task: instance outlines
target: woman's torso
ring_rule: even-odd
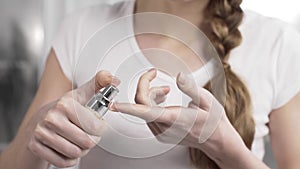
[[[120,78],[122,82],[120,89],[119,101],[128,101],[133,102],[137,80],[141,73],[153,66],[141,51],[134,37],[132,27],[132,17],[123,17],[132,14],[134,5],[134,1],[127,1],[110,6],[98,6],[84,12],[78,23],[80,28],[75,33],[77,37],[71,46],[73,53],[70,63],[72,77],[70,77],[76,85],[80,86],[92,78],[97,71],[101,69],[109,70]],[[102,138],[98,147],[94,148],[81,162],[82,168],[105,168],[103,169],[116,168],[168,168],[172,169],[181,168],[192,169],[191,163],[189,159],[188,147],[171,145],[165,145],[156,141],[151,132],[143,120],[131,116],[118,113],[108,112],[104,118],[110,123],[110,130]],[[238,74],[246,84],[251,94],[253,106],[253,114],[256,124],[256,132],[252,150],[257,157],[262,158],[264,153],[264,148],[263,137],[268,134],[268,128],[266,124],[269,122],[268,116],[272,109],[274,98],[274,72],[275,61],[271,59],[278,49],[274,47],[274,41],[276,41],[276,37],[262,37],[266,32],[262,30],[258,30],[254,22],[259,16],[247,11],[244,21],[240,28],[244,38],[242,44],[237,49],[233,50],[229,61],[234,72]],[[171,91],[165,105],[186,105],[189,100],[186,96],[180,94],[176,86],[174,77],[167,76],[163,73],[159,73],[158,78],[154,81],[152,85],[170,85]],[[199,77],[199,84],[203,85],[209,78],[207,72],[203,69],[199,69],[194,72],[195,76]],[[277,34],[276,29],[272,34]],[[124,19],[114,20],[121,17]]]

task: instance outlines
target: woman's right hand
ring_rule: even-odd
[[[94,78],[82,86],[74,90],[67,93],[58,100],[48,104],[39,109],[37,115],[32,117],[32,118],[26,129],[30,134],[30,140],[28,144],[28,147],[31,152],[40,158],[58,167],[68,167],[76,165],[79,158],[87,154],[89,150],[95,146],[100,140],[102,133],[105,131],[106,125],[105,121],[99,117],[95,117],[96,113],[84,106],[93,95],[96,92],[102,88],[110,84],[118,85],[120,82],[117,78],[113,77],[108,71],[100,71]]]

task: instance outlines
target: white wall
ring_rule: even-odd
[[[46,46],[49,46],[49,42],[55,33],[58,26],[66,14],[71,12],[79,8],[83,8],[92,5],[107,2],[111,3],[123,0],[44,0],[44,8],[45,10],[44,17],[46,36]],[[287,22],[294,24],[300,30],[300,0],[244,0],[242,6],[245,9],[250,9],[258,12],[264,15],[278,18]]]
[[[44,15],[45,35],[45,39],[46,45],[45,43],[46,48],[45,51],[49,51],[50,43],[59,26],[66,15],[73,12],[75,10],[89,6],[101,3],[107,2],[109,0],[44,0],[43,6],[44,10]]]
[[[254,10],[264,15],[278,18],[287,22],[292,22],[290,23],[296,22],[297,15],[298,17],[300,13],[300,1],[298,0],[244,0],[243,3],[243,8],[246,8]]]

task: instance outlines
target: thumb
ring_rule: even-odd
[[[114,84],[112,85],[117,86],[120,84],[120,80],[109,72],[104,70],[103,70],[101,71],[100,71],[89,81],[72,92],[73,98],[83,105],[86,104],[91,97],[100,90],[110,84]]]

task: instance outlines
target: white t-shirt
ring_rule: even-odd
[[[283,22],[262,16],[250,11],[245,11],[245,16],[240,28],[243,38],[242,44],[231,52],[231,56],[229,61],[232,68],[244,81],[250,92],[254,111],[253,115],[256,123],[255,139],[252,148],[253,153],[262,160],[264,153],[264,136],[268,135],[269,131],[267,124],[269,120],[268,116],[272,110],[281,107],[300,91],[300,78],[298,74],[300,70],[300,34]],[[95,6],[77,13],[67,18],[53,41],[53,48],[64,73],[77,87],[84,84],[96,74],[98,70],[108,70],[117,75],[122,81],[119,99],[133,101],[137,80],[143,70],[153,67],[141,53],[134,38],[129,36],[121,40],[117,38],[130,34],[131,27],[127,25],[127,20],[117,28],[108,26],[117,22],[115,19],[133,14],[134,1],[126,1],[112,5],[103,5]],[[157,141],[143,120],[119,113],[108,112],[105,116],[111,129],[103,136],[99,147],[94,148],[85,158],[93,161],[93,165],[82,162],[83,168],[94,168],[91,166],[97,166],[96,168],[110,169],[121,168],[125,169],[140,168],[149,168],[192,169],[187,147],[162,144]],[[173,78],[160,72],[153,85],[167,85],[171,86],[171,92],[165,104],[170,105],[186,104],[185,96],[179,95]],[[192,73],[198,77],[203,77],[204,70],[200,69]],[[108,53],[96,53],[104,50]],[[199,82],[200,86],[205,82]],[[93,37],[104,37],[101,39]],[[119,33],[123,35],[114,35]]]

